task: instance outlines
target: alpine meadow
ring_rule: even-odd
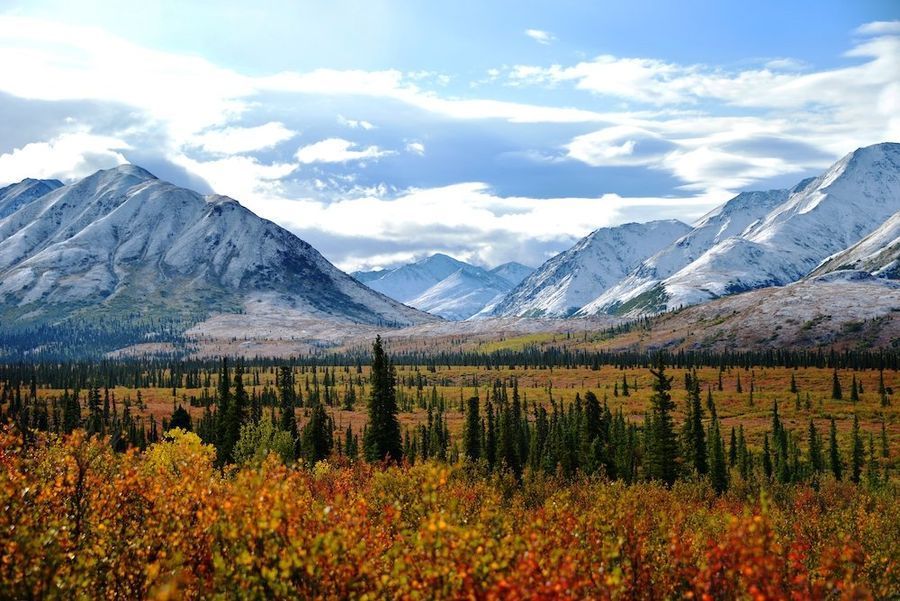
[[[900,599],[900,5],[879,0],[778,3],[556,2],[289,1],[212,3],[13,0],[0,8],[0,599],[157,599],[801,600]]]

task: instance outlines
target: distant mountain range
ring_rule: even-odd
[[[362,272],[354,272],[353,276],[373,289],[415,308],[452,320],[465,320],[491,307],[531,273],[533,269],[515,262],[506,263],[489,270],[460,261],[443,254],[435,254],[418,261],[389,270]]]
[[[294,337],[336,331],[330,326],[304,329],[309,323],[350,324],[374,329],[427,325],[435,321],[606,316],[631,317],[657,314],[696,304],[710,307],[686,313],[683,339],[700,340],[706,318],[730,324],[724,336],[738,336],[746,322],[757,324],[780,310],[771,303],[791,303],[797,315],[818,311],[837,293],[845,316],[874,320],[900,303],[900,143],[882,143],[851,152],[818,177],[805,180],[790,189],[742,193],[690,225],[672,219],[600,228],[535,269],[514,262],[486,270],[440,253],[394,269],[344,274],[304,241],[227,197],[201,194],[164,182],[137,166],[126,165],[96,173],[75,183],[28,179],[0,190],[0,332],[61,324],[113,324],[140,321],[148,333],[166,318],[197,325],[216,316],[233,316],[193,330],[237,337],[254,329]],[[849,308],[869,303],[875,312],[860,313]],[[731,303],[723,299],[747,291],[757,291]]]
[[[125,165],[99,172],[66,187],[55,181],[28,180],[0,190],[0,206],[6,215],[0,220],[0,315],[6,324],[53,323],[63,320],[158,319],[189,315],[199,319],[216,312],[236,313],[267,306],[319,318],[366,324],[409,325],[436,319],[372,290],[333,266],[311,246],[277,225],[257,216],[232,199],[214,195],[207,196],[164,182],[137,166]]]
[[[900,209],[900,143],[884,143],[856,150],[843,158],[818,177],[804,180],[791,189],[741,193],[689,227],[678,222],[655,222],[598,229],[573,247],[546,262],[495,306],[492,316],[583,316],[604,313],[626,316],[648,315],[703,302],[749,290],[784,285],[831,270],[858,269],[880,278],[898,278],[897,213]]]

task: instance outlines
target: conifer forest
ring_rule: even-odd
[[[446,354],[426,362],[408,355],[392,356],[379,337],[367,353],[291,359],[147,360],[4,364],[0,370],[0,492],[5,510],[0,516],[0,587],[5,597],[114,598],[553,598],[889,598],[898,590],[897,448],[900,435],[895,389],[900,385],[896,354],[669,354],[539,357],[525,353],[478,356]]]

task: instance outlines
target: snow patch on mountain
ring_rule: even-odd
[[[873,232],[849,248],[829,257],[818,266],[810,275],[814,277],[829,273],[847,270],[863,271],[877,277],[893,279],[900,279],[900,210]]]
[[[497,304],[491,313],[498,316],[565,317],[573,314],[619,281],[646,259],[690,231],[691,227],[675,219],[644,223],[631,223],[597,230],[581,240],[570,249],[557,255],[546,262]]]
[[[743,192],[700,218],[693,226],[691,231],[644,261],[623,279],[578,311],[578,315],[614,312],[623,308],[627,310],[635,299],[655,288],[663,280],[693,262],[711,247],[732,236],[737,236],[758,222],[775,207],[787,200],[791,191],[787,190]]]

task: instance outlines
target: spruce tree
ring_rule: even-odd
[[[493,404],[489,399],[486,404],[486,412],[487,416],[486,429],[486,433],[484,441],[484,453],[489,467],[492,471],[496,463],[497,459],[497,445],[495,417]]]
[[[298,430],[295,412],[295,396],[293,371],[290,366],[280,366],[278,377],[280,397],[280,429],[290,434],[292,440],[296,440],[298,436]]]
[[[394,366],[384,352],[381,337],[377,336],[373,346],[372,368],[370,378],[369,417],[368,426],[365,433],[363,444],[366,459],[371,462],[384,461],[400,462],[402,458],[402,442],[400,428],[397,416],[396,381]]]
[[[709,436],[710,440],[710,456],[709,460],[710,470],[710,477],[713,488],[718,494],[723,494],[728,488],[729,483],[728,478],[728,468],[725,455],[723,440],[720,433],[720,428],[718,419],[713,419],[710,428]]]
[[[773,473],[773,469],[769,439],[769,434],[767,431],[764,436],[763,449],[763,455],[762,459],[763,465],[763,469],[766,480],[771,480]]]
[[[665,375],[665,366],[661,354],[657,354],[656,369],[650,371],[653,376],[650,419],[647,435],[647,475],[652,479],[662,480],[668,487],[673,484],[677,476],[678,446],[671,413],[675,407],[670,394],[672,378]]]
[[[471,461],[475,462],[480,458],[482,445],[481,434],[481,422],[479,406],[479,399],[476,395],[468,399],[465,419],[464,442],[464,452],[466,457]]]
[[[833,372],[832,391],[832,398],[836,400],[842,400],[842,389],[836,368]]]
[[[331,453],[333,442],[331,424],[321,401],[316,399],[310,413],[310,419],[303,428],[301,434],[301,455],[308,465],[313,465],[317,462],[326,459]]]
[[[855,403],[859,401],[859,392],[856,378],[855,374],[853,374],[851,386],[851,395],[850,400]]]
[[[821,441],[816,430],[815,425],[812,419],[809,420],[808,435],[809,463],[814,472],[818,473],[823,471],[824,467],[824,463],[822,453]]]
[[[737,453],[737,443],[736,430],[732,425],[730,435],[728,457],[729,463],[729,467],[734,467],[737,462],[738,451]]]
[[[689,391],[688,433],[688,449],[689,457],[697,473],[702,476],[708,472],[707,451],[707,444],[703,424],[703,412],[700,399],[699,381],[693,377]]]
[[[829,441],[829,462],[832,474],[836,480],[840,481],[842,478],[842,463],[838,446],[836,424],[834,418],[832,417],[830,422]]]

